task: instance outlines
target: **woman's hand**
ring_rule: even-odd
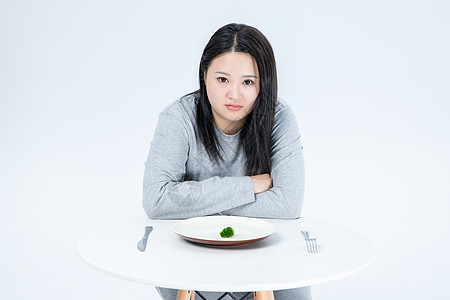
[[[256,194],[264,192],[268,190],[273,187],[272,182],[272,180],[269,174],[263,174],[259,175],[251,176],[250,177],[254,186],[254,193]]]

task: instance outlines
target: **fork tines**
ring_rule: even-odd
[[[317,241],[316,238],[305,238],[305,240],[307,247],[308,253],[318,253],[317,245]]]
[[[302,230],[301,232],[303,235],[304,236],[307,247],[308,253],[318,253],[317,241],[316,238],[311,238],[308,230]]]

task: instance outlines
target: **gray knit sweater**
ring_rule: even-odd
[[[216,214],[288,219],[300,217],[304,191],[304,167],[302,147],[294,113],[283,101],[279,100],[276,109],[273,134],[272,170],[270,175],[273,181],[273,188],[263,193],[255,195],[253,185],[249,176],[245,176],[245,155],[239,147],[239,133],[232,135],[225,134],[216,127],[216,132],[223,150],[221,154],[224,160],[218,165],[215,161],[210,159],[198,136],[196,121],[196,100],[194,96],[185,96],[169,105],[161,112],[145,166],[143,190],[143,208],[150,219],[177,219]]]

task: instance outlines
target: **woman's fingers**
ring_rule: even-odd
[[[272,188],[272,180],[269,174],[260,174],[262,175],[258,175],[250,176],[250,177],[254,186],[254,193],[256,194],[264,192]]]

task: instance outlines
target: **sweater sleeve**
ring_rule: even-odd
[[[303,148],[300,141],[300,135],[294,113],[290,108],[286,107],[276,117],[273,131],[272,168],[270,175],[273,181],[273,188],[263,193],[255,195],[257,201],[228,210],[224,213],[231,215],[239,215],[243,216],[272,218],[289,219],[299,218],[301,215],[301,211],[305,186],[305,171],[303,153]]]
[[[186,165],[190,148],[189,143],[195,140],[181,115],[171,113],[165,109],[159,116],[158,122],[145,166],[143,188],[143,208],[149,218],[158,219],[175,219],[217,214],[255,201],[253,186],[250,178],[246,176],[236,177],[213,177],[200,181],[185,181]]]

